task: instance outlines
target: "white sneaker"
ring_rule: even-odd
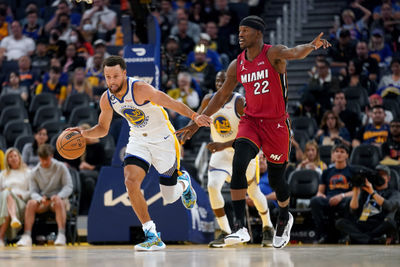
[[[276,230],[273,239],[273,247],[276,248],[281,248],[285,247],[288,243],[290,239],[290,233],[293,223],[293,217],[291,213],[289,211],[289,219],[286,224],[287,225],[283,225],[284,222],[278,222],[276,226]]]
[[[0,247],[5,247],[5,243],[1,238],[0,241]]]
[[[226,245],[233,245],[241,243],[245,243],[249,241],[250,241],[250,237],[247,228],[243,227],[237,231],[225,237],[224,241]]]
[[[24,234],[23,234],[20,240],[16,243],[18,247],[19,246],[28,247],[32,246],[32,240],[31,236]]]
[[[21,227],[21,222],[15,217],[13,217],[11,221],[10,226],[15,229]]]
[[[57,237],[54,243],[54,245],[59,246],[65,246],[66,244],[66,236],[64,234],[60,233],[58,233]]]

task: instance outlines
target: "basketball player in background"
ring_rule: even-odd
[[[215,240],[209,243],[209,247],[223,247],[226,245],[224,239],[228,235],[232,233],[230,225],[224,209],[225,202],[221,192],[222,187],[225,181],[230,182],[232,174],[232,163],[234,154],[234,150],[232,146],[238,131],[238,126],[240,117],[244,112],[245,100],[239,93],[232,93],[225,104],[215,113],[211,116],[212,124],[210,125],[212,142],[208,144],[208,148],[212,154],[210,160],[208,174],[208,189],[211,206],[217,219],[218,224],[222,231],[219,237]],[[248,187],[247,192],[254,203],[262,219],[263,233],[262,246],[271,246],[274,230],[270,218],[267,201],[265,197],[260,190],[257,183],[256,175],[259,171],[257,167],[256,159],[251,160],[246,172],[246,175]],[[217,90],[221,87],[226,77],[225,71],[217,72],[215,85]],[[209,94],[204,97],[198,112],[201,113],[211,100],[214,94]]]
[[[227,101],[238,83],[242,84],[245,88],[246,106],[244,113],[240,120],[238,133],[233,146],[235,150],[233,161],[233,166],[231,186],[231,194],[236,221],[237,231],[226,237],[225,241],[229,239],[231,243],[235,242],[239,243],[248,241],[248,234],[245,226],[245,199],[247,188],[247,183],[245,174],[249,163],[258,153],[261,147],[268,160],[268,169],[270,185],[276,193],[279,207],[279,212],[273,242],[274,248],[284,248],[290,240],[290,232],[293,222],[293,216],[288,212],[289,196],[289,187],[283,176],[287,163],[290,145],[290,123],[286,109],[287,95],[286,60],[303,59],[314,50],[321,47],[326,48],[330,46],[329,42],[321,38],[323,33],[319,34],[312,42],[291,48],[281,45],[268,45],[263,43],[263,34],[265,27],[264,21],[259,16],[248,16],[241,21],[239,27],[239,45],[244,51],[234,60],[229,65],[225,82],[214,96],[202,114],[210,116],[219,110]],[[193,124],[176,131],[182,136],[183,141],[189,138],[198,130],[198,125]]]
[[[141,183],[152,164],[160,174],[160,189],[165,204],[174,203],[180,196],[185,207],[190,209],[195,205],[197,197],[195,192],[191,185],[191,181],[187,172],[181,173],[180,168],[179,143],[174,134],[174,129],[168,118],[167,114],[163,107],[173,110],[182,115],[190,118],[200,126],[208,125],[211,119],[207,116],[198,114],[182,103],[171,98],[167,95],[144,82],[126,76],[126,65],[123,58],[118,56],[111,56],[103,61],[104,74],[108,89],[101,97],[100,102],[101,113],[98,120],[98,124],[88,130],[84,130],[77,127],[68,129],[80,131],[83,136],[89,138],[97,138],[104,137],[108,133],[114,110],[127,120],[130,126],[130,136],[124,161],[124,169],[125,183],[132,207],[142,225],[145,236],[145,241],[135,246],[135,250],[157,250],[164,249],[165,245],[161,240],[156,230],[155,223],[151,220],[146,202],[141,190]]]

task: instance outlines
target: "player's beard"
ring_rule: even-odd
[[[124,83],[123,81],[121,84],[115,91],[111,89],[111,92],[115,95],[119,93],[119,91],[120,93],[123,87]]]

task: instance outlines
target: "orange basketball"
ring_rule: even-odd
[[[79,157],[84,153],[86,146],[86,141],[84,137],[77,131],[63,131],[59,136],[57,140],[56,147],[59,154],[66,159],[75,159]]]

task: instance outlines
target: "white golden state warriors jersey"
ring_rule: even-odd
[[[161,138],[165,138],[175,132],[173,127],[169,120],[167,112],[160,106],[147,100],[144,104],[140,105],[136,103],[133,92],[134,84],[138,80],[131,77],[127,77],[127,90],[124,96],[120,100],[108,90],[107,91],[108,99],[110,104],[114,110],[128,121],[130,128],[130,136],[140,138],[144,138],[147,140],[158,140]]]
[[[237,93],[234,93],[229,101],[222,106],[218,111],[211,116],[212,121],[211,128],[211,137],[214,142],[226,142],[235,139],[238,131],[238,127],[240,118],[240,116],[237,112],[236,107],[236,101],[241,95]]]

